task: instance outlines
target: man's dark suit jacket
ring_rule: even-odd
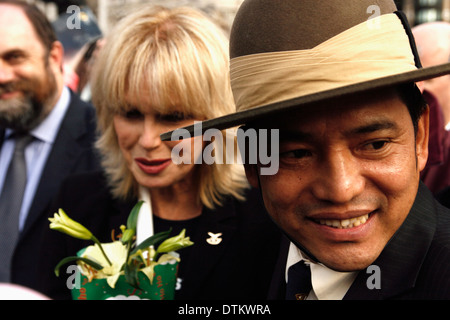
[[[193,246],[180,250],[181,259],[179,272],[183,272],[182,290],[176,292],[175,299],[213,299],[265,299],[278,254],[281,236],[278,228],[273,224],[265,210],[258,190],[252,189],[247,192],[246,201],[242,202],[232,198],[227,199],[224,205],[213,210],[203,208],[202,214],[186,229],[186,234],[194,242]],[[73,219],[84,225],[102,242],[111,242],[113,229],[116,235],[121,234],[119,225],[126,225],[127,217],[137,200],[122,201],[112,197],[103,174],[99,172],[72,176],[64,183],[53,205],[55,210],[60,207]],[[56,277],[53,271],[58,262],[65,257],[74,255],[81,249],[94,243],[90,241],[83,241],[54,230],[48,230],[46,233],[41,262],[39,266],[41,285],[39,291],[55,299],[71,299],[65,280],[73,273],[67,274],[67,265],[60,269],[60,278]],[[209,232],[222,234],[219,245],[212,245],[207,242]],[[168,230],[168,229],[157,230],[155,225],[155,233]]]
[[[369,289],[367,283],[372,283],[371,277],[373,272],[360,271],[357,277],[345,296],[343,300],[396,299],[450,299],[450,211],[438,203],[428,189],[421,183],[413,206],[408,216],[402,225],[373,264],[379,267],[381,272],[381,289]],[[286,286],[284,278],[287,255],[288,241],[286,240],[279,258],[269,294],[269,299],[284,299]]]
[[[71,92],[71,98],[69,106],[60,128],[56,139],[43,170],[42,174],[25,223],[17,244],[12,261],[12,282],[17,284],[36,289],[38,275],[36,265],[39,257],[38,246],[42,236],[43,230],[48,228],[49,223],[47,217],[50,203],[58,190],[64,178],[71,174],[99,169],[99,162],[93,147],[96,129],[95,109],[90,105],[80,100],[78,96]],[[4,141],[1,137],[0,144]]]

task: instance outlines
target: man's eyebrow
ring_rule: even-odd
[[[356,135],[372,133],[377,131],[384,130],[388,130],[397,128],[397,125],[393,122],[388,120],[384,121],[378,121],[352,128],[346,131],[345,135],[349,136]],[[280,129],[280,140],[285,141],[307,141],[313,139],[313,135],[309,133],[301,131],[294,130]]]
[[[284,129],[280,129],[279,133],[280,135],[280,139],[286,141],[303,141],[312,139],[313,135],[312,134],[300,131],[288,130]]]
[[[352,135],[365,134],[374,132],[382,130],[386,130],[393,129],[397,128],[397,126],[394,122],[390,121],[378,121],[372,123],[354,128],[347,131],[346,130],[346,135]]]
[[[14,48],[12,49],[11,49],[2,53],[0,56],[4,57],[3,58],[7,59],[15,55],[26,55],[26,51],[20,48]]]

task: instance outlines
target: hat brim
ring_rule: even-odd
[[[411,82],[417,82],[449,74],[450,72],[450,63],[449,63],[426,68],[422,68],[412,71],[391,76],[384,77],[333,89],[319,92],[254,108],[230,114],[201,122],[201,131],[198,126],[192,125],[181,128],[187,131],[191,137],[202,134],[207,130],[212,128],[222,130],[246,124],[250,121],[254,121],[275,114],[310,104],[347,95],[361,93],[366,91],[385,88]],[[161,141],[170,141],[172,134],[175,130],[160,134]]]

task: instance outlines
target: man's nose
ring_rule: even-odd
[[[317,177],[312,186],[314,195],[319,199],[335,203],[344,203],[350,201],[357,196],[362,193],[365,186],[365,180],[358,162],[354,157],[349,150],[339,150],[341,151],[332,152],[321,161],[320,167],[317,173]]]
[[[0,83],[3,84],[11,82],[14,78],[14,73],[13,69],[10,65],[6,63],[2,60],[0,58]]]

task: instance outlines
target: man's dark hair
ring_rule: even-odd
[[[404,102],[408,109],[413,123],[415,135],[417,132],[418,126],[418,122],[423,113],[427,109],[428,105],[423,96],[420,90],[415,83],[408,83],[397,86],[397,90],[402,101]]]
[[[51,50],[53,43],[58,40],[55,32],[50,22],[42,11],[38,7],[33,4],[30,4],[24,1],[18,0],[0,0],[0,4],[9,4],[14,5],[21,8],[31,23],[35,30],[37,35],[41,41],[47,53]]]

